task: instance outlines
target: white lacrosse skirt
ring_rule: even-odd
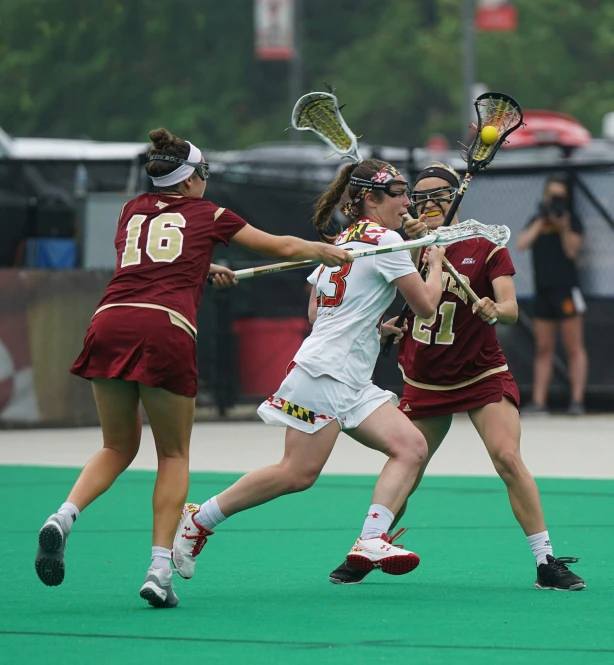
[[[384,390],[370,382],[362,388],[357,390],[326,375],[314,377],[296,364],[288,374],[276,393],[263,402],[258,409],[258,414],[266,424],[290,427],[312,434],[336,419],[342,429],[355,429],[371,414],[384,403],[391,401],[398,407],[398,398],[393,392]]]

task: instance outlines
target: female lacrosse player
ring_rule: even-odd
[[[425,437],[392,405],[393,394],[372,384],[371,377],[380,347],[379,325],[398,288],[416,313],[427,318],[433,315],[441,297],[441,247],[429,253],[430,273],[426,283],[421,280],[407,251],[361,258],[339,269],[320,268],[308,279],[313,285],[309,313],[314,329],[298,351],[280,388],[257,411],[267,424],[286,426],[285,453],[280,463],[248,473],[228,489],[201,505],[187,504],[173,544],[173,562],[184,578],[192,578],[196,557],[215,528],[229,516],[287,494],[307,489],[316,481],[342,429],[366,444],[389,457],[378,479],[362,532],[346,559],[362,571],[377,567],[390,574],[407,574],[419,564],[418,555],[393,545],[386,533],[426,459]],[[316,226],[322,236],[328,236],[331,214],[347,190],[350,198],[342,210],[351,220],[350,226],[334,240],[336,246],[352,249],[387,245],[402,241],[396,230],[400,228],[409,203],[407,195],[408,184],[395,168],[385,162],[369,158],[356,167],[347,165],[319,200],[316,209]]]
[[[139,450],[141,434],[140,401],[147,413],[153,431],[158,458],[158,472],[153,497],[154,516],[152,562],[140,595],[156,607],[174,607],[178,601],[171,586],[170,549],[188,489],[188,455],[197,386],[196,351],[196,315],[208,273],[214,273],[214,285],[225,286],[232,282],[233,272],[210,263],[215,244],[233,241],[260,254],[292,260],[315,259],[330,267],[343,266],[353,258],[342,248],[287,236],[277,237],[253,228],[236,214],[203,199],[208,173],[201,151],[192,144],[170,134],[165,128],[150,132],[152,144],[146,169],[158,191],[141,195],[124,205],[116,234],[117,262],[115,274],[106,290],[85,337],[84,348],[70,372],[91,380],[103,434],[103,449],[88,462],[63,505],[45,523],[40,532],[35,567],[40,580],[48,586],[60,585],[64,577],[64,555],[66,540],[79,513],[106,490],[131,463]]]
[[[499,247],[484,239],[470,239],[451,245],[445,256],[483,298],[473,307],[450,274],[443,273],[443,296],[436,312],[426,319],[418,313],[410,314],[408,325],[409,331],[400,342],[399,363],[405,383],[400,409],[426,437],[429,454],[422,466],[411,492],[416,490],[428,463],[449,431],[453,413],[467,411],[491,458],[496,470],[506,485],[513,513],[524,531],[535,556],[537,567],[536,588],[576,590],[586,585],[564,565],[576,559],[554,559],[549,535],[545,525],[538,488],[522,460],[520,452],[519,393],[497,340],[495,328],[487,324],[487,320],[496,317],[502,326],[516,322],[517,306],[512,276],[515,271],[507,249]],[[403,228],[409,236],[417,236],[426,229],[440,227],[459,187],[459,177],[450,167],[437,163],[426,168],[418,175],[412,195],[412,202],[421,217],[407,221]],[[360,583],[366,574],[364,570],[355,570],[345,563],[331,573],[330,580],[335,583]],[[452,223],[459,222],[456,215]]]

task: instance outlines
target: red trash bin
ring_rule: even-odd
[[[287,367],[310,331],[311,327],[306,319],[301,317],[279,319],[249,318],[237,319],[233,325],[233,331],[238,337],[238,368],[242,396],[265,398],[273,394],[286,376]]]

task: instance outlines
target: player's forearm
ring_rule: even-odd
[[[429,265],[429,272],[428,277],[425,283],[425,288],[430,309],[432,310],[430,315],[436,311],[441,299],[443,291],[442,286],[442,267],[440,263],[439,265]],[[425,319],[429,317],[421,317]]]
[[[509,300],[496,303],[498,324],[509,325],[515,323],[518,318],[518,305],[516,300]]]
[[[308,241],[290,236],[281,236],[279,239],[278,252],[277,256],[290,261],[317,260],[321,258],[321,247],[322,243]]]

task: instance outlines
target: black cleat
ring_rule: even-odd
[[[568,568],[566,565],[576,563],[579,559],[571,557],[566,557],[556,558],[548,554],[546,564],[540,564],[537,568],[537,578],[535,585],[535,589],[550,589],[557,590],[572,591],[584,589],[586,585],[583,579],[573,573]]]
[[[66,541],[68,535],[64,529],[64,519],[58,514],[53,514],[46,522],[40,530],[38,539],[39,544],[35,560],[35,570],[40,580],[47,586],[57,586],[62,583],[65,573],[65,565],[64,560]]]
[[[351,566],[346,562],[344,561],[340,566],[330,573],[329,580],[331,583],[336,584],[351,585],[360,584],[369,573],[371,571],[365,570],[359,570]]]

